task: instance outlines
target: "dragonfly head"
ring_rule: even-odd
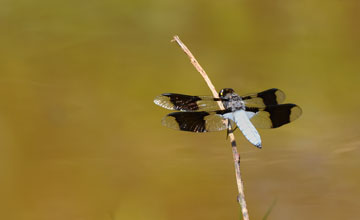
[[[230,88],[226,88],[222,89],[219,93],[219,97],[222,98],[228,98],[230,97],[233,92],[234,94],[234,90]]]

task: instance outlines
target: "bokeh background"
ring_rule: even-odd
[[[153,104],[153,97],[164,92],[204,95],[211,94],[205,83],[178,46],[170,41],[175,33],[187,44],[207,72],[217,89],[232,87],[240,94],[256,92],[275,87],[285,91],[288,100],[303,107],[303,116],[293,123],[275,130],[261,130],[263,149],[259,150],[249,144],[237,130],[236,136],[241,154],[241,167],[251,219],[261,219],[272,204],[276,203],[268,219],[358,219],[360,204],[360,116],[359,88],[360,80],[360,2],[355,0],[338,1],[234,0],[215,1],[195,0],[176,1],[160,0],[106,0],[102,1],[60,0],[51,1],[1,0],[0,6],[0,219],[13,220],[51,220],[204,219],[239,219],[240,210],[236,201],[237,190],[230,144],[225,140],[226,132],[196,134],[175,131],[161,126],[161,118],[169,112]]]

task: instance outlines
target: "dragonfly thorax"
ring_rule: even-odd
[[[227,93],[224,98],[227,100],[225,101],[223,101],[224,107],[229,110],[231,111],[244,110],[245,110],[245,105],[241,97],[235,93]]]

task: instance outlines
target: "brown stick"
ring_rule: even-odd
[[[247,209],[244,191],[243,183],[241,178],[240,167],[240,156],[238,152],[236,147],[236,143],[234,135],[232,132],[232,129],[229,125],[229,137],[231,144],[234,161],[236,177],[239,195],[238,196],[238,201],[241,207],[242,214],[244,220],[249,220],[248,210]],[[172,40],[172,42],[177,42],[178,44],[182,49],[188,56],[190,60],[193,65],[202,76],[206,82],[212,93],[215,98],[219,98],[218,94],[214,86],[204,70],[195,58],[191,52],[186,46],[180,39],[178,36],[174,36]],[[217,102],[220,108],[220,109],[224,110],[224,106],[223,106],[222,102]],[[227,120],[226,122],[223,123],[227,123]]]

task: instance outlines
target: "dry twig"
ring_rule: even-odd
[[[238,196],[238,201],[241,207],[242,214],[244,220],[249,220],[248,210],[247,210],[245,197],[242,179],[241,180],[240,165],[240,156],[237,150],[235,138],[231,127],[229,127],[229,137],[231,144],[234,161],[236,176],[237,183],[239,195]],[[191,62],[193,65],[198,71],[202,76],[206,82],[212,93],[215,98],[219,98],[217,91],[209,78],[204,70],[195,58],[191,52],[186,46],[180,39],[178,36],[174,36],[172,40],[172,42],[177,42],[178,44],[182,49],[188,56],[190,58]],[[219,104],[220,109],[224,110],[224,105],[220,102],[216,102]]]

